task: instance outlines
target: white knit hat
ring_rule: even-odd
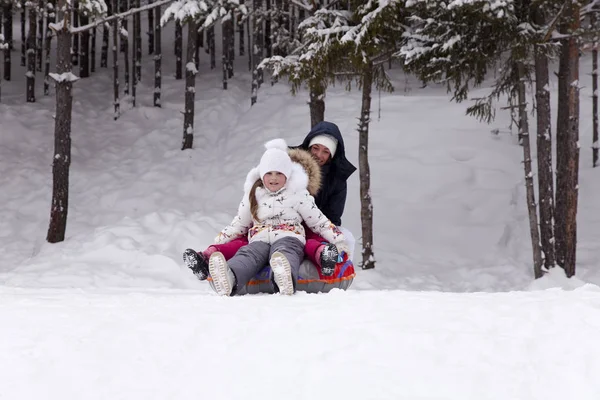
[[[292,169],[292,162],[287,152],[288,147],[284,139],[275,139],[265,143],[265,148],[267,149],[261,158],[259,166],[260,180],[269,172],[274,171],[282,173],[289,179]]]
[[[309,148],[315,144],[320,144],[328,148],[331,154],[332,159],[335,154],[337,147],[337,143],[338,143],[337,139],[330,135],[325,134],[321,134],[314,137],[309,143]]]

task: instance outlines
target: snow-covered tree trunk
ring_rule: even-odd
[[[227,23],[223,21],[221,25],[222,29],[222,79],[223,89],[227,91],[228,83],[228,62],[229,52],[228,43],[229,45]]]
[[[26,97],[27,102],[36,102],[35,91],[35,77],[36,73],[35,69],[36,65],[36,51],[37,43],[36,39],[37,23],[37,15],[35,5],[32,4],[29,10],[29,30],[27,40],[27,62],[26,85],[27,90]]]
[[[102,33],[102,41],[101,50],[100,67],[103,68],[108,68],[108,57],[109,39],[110,31],[111,27],[106,23],[101,25],[103,26]],[[109,1],[107,5],[108,9],[108,15],[112,15],[113,11],[117,14],[120,10],[114,6],[119,3],[117,3]],[[120,24],[115,23],[112,27],[114,34],[116,29]],[[116,30],[117,35],[120,34]],[[114,44],[114,37],[113,42]]]
[[[249,54],[250,68],[252,72],[251,91],[251,106],[257,102],[257,97],[259,85],[259,76],[257,68],[258,64],[258,50],[257,46],[258,40],[258,31],[257,26],[258,20],[257,15],[255,10],[252,15],[252,41],[249,40]],[[248,27],[250,33],[250,24]]]
[[[543,49],[540,45],[535,45],[534,49],[535,65],[535,91],[537,107],[536,113],[537,121],[537,156],[538,174],[539,210],[541,245],[546,269],[554,267],[556,263],[555,250],[554,221],[554,186],[552,152],[551,112],[550,103],[548,58]],[[545,19],[542,10],[537,9],[535,19],[538,26],[545,26]],[[540,273],[536,271],[536,279]]]
[[[592,43],[592,102],[593,136],[593,143],[592,147],[593,155],[593,167],[597,167],[599,156],[598,152],[599,144],[598,121],[598,45],[597,34],[594,34],[594,39]],[[597,17],[595,13],[592,13],[590,18],[591,20],[590,24],[593,30],[597,28]]]
[[[559,59],[558,86],[557,137],[556,218],[556,255],[558,265],[564,268],[567,277],[575,276],[576,264],[577,225],[576,219],[578,204],[579,140],[579,51],[578,40],[572,33],[577,32],[580,27],[579,13],[580,7],[579,2],[572,0],[568,0],[565,5],[564,21],[559,30],[565,36],[561,41],[561,49]]]
[[[38,72],[42,72],[43,56],[43,40],[45,31],[44,28],[44,15],[45,5],[43,0],[38,0],[38,16],[37,31],[38,31],[37,35],[36,56],[36,66]]]
[[[130,33],[128,29],[128,21],[125,17],[122,22],[122,26],[121,30],[122,36],[122,48],[124,59],[124,94],[129,96],[130,92],[131,83],[130,74],[131,68],[129,57],[129,41]]]
[[[192,19],[188,24],[188,36],[186,60],[186,77],[185,100],[184,122],[184,126],[182,146],[182,150],[193,148],[194,129],[195,101],[195,79],[197,72],[195,67],[194,56],[196,49],[196,42],[198,34],[197,23]]]
[[[72,52],[72,62],[74,66],[77,66],[79,62],[79,51],[80,53],[79,45],[79,41],[80,37],[78,33],[71,36],[73,41],[72,47],[73,45]],[[73,27],[76,28],[80,26],[79,19],[80,15],[79,6],[79,0],[73,0],[73,10],[72,14],[73,22]]]
[[[176,20],[175,23],[175,48],[176,66],[175,79],[183,79],[183,68],[182,64],[183,52],[183,31],[182,26],[180,21]]]
[[[20,66],[26,66],[27,61],[26,52],[27,47],[26,26],[26,13],[27,11],[25,7],[25,3],[26,2],[22,1],[21,6],[21,15],[20,13],[21,21],[21,55]]]
[[[155,49],[154,50],[155,42],[154,38],[155,24],[154,19],[155,13],[154,15],[155,10],[148,10],[147,18],[148,24],[148,30],[147,34],[148,36],[148,54],[150,55],[154,53]],[[148,0],[148,4],[152,4],[154,0]]]
[[[161,26],[160,22],[161,16],[161,7],[159,6],[154,9],[155,15],[155,29],[154,33],[155,45],[155,49],[154,59],[155,63],[154,86],[154,90],[153,103],[155,107],[161,107],[161,96],[162,74],[161,65],[162,57],[161,34]]]
[[[139,13],[134,14],[135,28],[135,64],[135,80],[136,86],[141,81],[142,59],[143,52],[142,47],[141,12],[137,12]],[[139,8],[140,6],[140,0],[134,0],[134,7]]]
[[[515,83],[517,91],[518,111],[518,125],[520,141],[523,148],[523,162],[525,178],[526,194],[526,199],[529,219],[530,237],[532,246],[534,270],[535,277],[538,278],[542,276],[542,268],[543,262],[540,244],[540,237],[538,225],[537,208],[535,197],[534,181],[532,167],[530,136],[527,109],[527,104],[525,82],[525,67],[522,61],[517,61],[514,66],[515,70]]]
[[[239,56],[244,56],[245,54],[244,31],[244,21],[241,15],[237,13],[237,24],[239,40],[238,42],[239,48]],[[240,4],[242,5],[244,4],[244,0],[240,0]]]
[[[12,3],[5,3],[3,6],[3,16],[2,18],[4,30],[4,36],[5,42],[8,46],[7,51],[4,51],[4,78],[7,82],[11,80],[11,51],[13,47],[12,18]]]
[[[85,29],[80,35],[80,49],[79,54],[80,58],[79,62],[80,72],[80,78],[86,78],[90,76],[89,54],[90,42],[90,31]],[[82,10],[79,19],[81,26],[86,26],[89,22],[89,17]]]
[[[369,61],[363,69],[362,84],[362,95],[361,112],[358,129],[359,137],[359,164],[361,207],[362,248],[362,261],[361,265],[362,269],[370,269],[375,268],[375,261],[373,249],[373,207],[370,189],[370,169],[368,155],[370,114],[371,106],[371,97],[373,77],[373,64]]]
[[[133,14],[132,19],[132,27],[130,32],[131,44],[131,87],[132,105],[134,108],[137,104],[137,87],[138,83],[137,74],[137,62],[138,64],[137,55],[137,36],[138,32],[137,27],[137,16]],[[133,0],[131,4],[133,8],[137,8],[137,3],[140,0]]]
[[[49,227],[46,240],[51,243],[61,242],[65,238],[68,211],[69,189],[69,172],[71,157],[71,132],[72,92],[73,79],[72,70],[70,23],[71,15],[67,0],[58,0],[57,10],[58,14],[57,19],[63,23],[57,34],[57,61],[56,65],[57,71],[55,129],[55,144],[53,162],[53,189]]]
[[[49,28],[51,24],[55,22],[56,18],[55,10],[52,3],[48,3],[49,8],[48,9],[47,23],[45,37],[45,53],[44,57],[45,61],[44,76],[44,95],[49,95],[50,91],[50,76],[49,78],[51,59],[51,48],[53,33],[51,29]]]
[[[0,33],[0,52],[10,52],[8,44],[6,43],[4,37],[2,33]],[[1,77],[0,79],[0,102],[1,100]]]
[[[113,23],[113,46],[112,50],[113,56],[113,77],[114,99],[114,120],[117,120],[120,116],[120,104],[119,81],[119,65],[118,61],[119,45],[119,31],[121,27],[121,19],[116,19]],[[113,0],[113,9],[117,11],[118,0]],[[104,24],[105,31],[107,29],[106,24]]]
[[[247,28],[246,35],[247,33],[248,59],[248,70],[251,71],[253,70],[253,58],[254,60],[253,46],[254,42],[253,41],[253,35],[254,29],[252,25],[251,27],[251,22],[252,20],[254,24],[255,22],[255,18],[248,18],[247,21]]]
[[[317,80],[313,80],[309,82],[309,105],[311,121],[311,127],[322,121],[324,121],[325,117],[325,100],[324,102],[326,88],[321,81]]]
[[[263,0],[255,0],[256,6],[256,12],[258,12],[259,17],[257,18],[255,27],[256,33],[256,40],[254,43],[255,48],[255,52],[257,52],[257,65],[264,59],[265,37],[264,20],[265,16],[265,12],[263,4]],[[262,69],[258,71],[258,87],[260,88],[264,81],[264,72]]]

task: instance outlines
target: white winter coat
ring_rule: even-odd
[[[308,177],[303,167],[299,164],[294,162],[292,171],[283,188],[276,192],[271,192],[264,187],[257,188],[255,194],[258,204],[257,216],[258,220],[252,218],[249,199],[249,193],[254,183],[261,178],[257,168],[252,169],[247,176],[244,187],[245,193],[239,206],[237,215],[228,226],[223,229],[215,239],[215,244],[223,244],[247,234],[250,242],[260,241],[272,244],[275,240],[285,237],[294,237],[306,244],[305,232],[302,222],[304,221],[309,228],[329,242],[337,245],[346,241],[341,231],[317,208],[314,199],[307,190]]]

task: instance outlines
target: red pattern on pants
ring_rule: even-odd
[[[236,239],[224,244],[214,244],[210,246],[202,252],[209,259],[211,254],[217,251],[221,252],[225,258],[227,260],[231,259],[237,252],[241,248],[249,243],[249,242],[246,236]]]

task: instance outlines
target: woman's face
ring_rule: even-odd
[[[276,192],[282,188],[285,184],[287,180],[285,175],[279,172],[275,171],[267,172],[263,177],[263,182],[265,186],[268,190],[272,192]]]
[[[326,164],[331,158],[331,153],[329,149],[325,146],[320,144],[315,144],[310,147],[310,151],[313,157],[318,162],[319,166],[322,166]]]

